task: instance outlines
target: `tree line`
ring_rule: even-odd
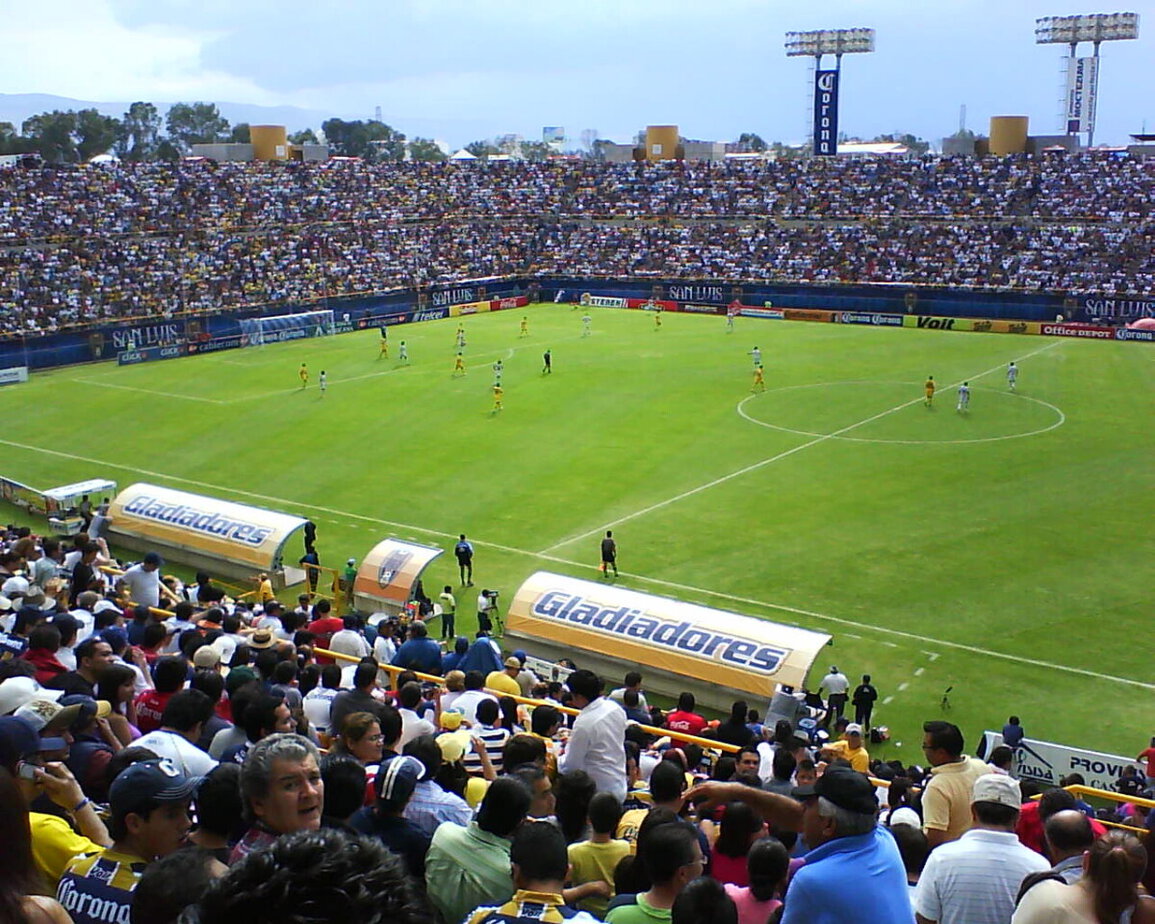
[[[172,104],[163,118],[156,105],[148,102],[133,102],[121,118],[104,115],[94,109],[43,112],[25,120],[18,131],[11,122],[0,122],[0,154],[37,153],[48,163],[80,163],[107,152],[131,162],[175,161],[191,153],[192,145],[202,143],[250,143],[249,123],[230,124],[215,104],[202,102]],[[432,140],[421,138],[407,139],[405,135],[379,120],[349,121],[333,118],[322,123],[322,131],[332,154],[356,157],[375,162],[404,160],[441,161],[446,156]],[[291,144],[318,143],[318,137],[310,128],[288,135]]]

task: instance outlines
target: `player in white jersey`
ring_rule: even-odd
[[[1009,365],[1007,371],[1007,380],[1010,391],[1015,391],[1017,382],[1018,368],[1013,360]]]
[[[753,364],[755,368],[762,366],[762,355],[760,349],[756,346],[747,354],[753,356]]]
[[[327,389],[327,375],[325,370],[321,370],[319,376],[319,390],[323,396]]]
[[[583,329],[582,336],[589,336],[591,332],[592,317],[587,313],[582,316]]]
[[[408,351],[406,341],[402,340],[399,345],[399,352],[398,359],[402,362],[409,362]]]
[[[494,384],[498,386],[502,385],[502,378],[504,367],[502,359],[498,359],[493,365],[494,380]]]
[[[956,410],[960,412],[965,411],[969,409],[970,390],[968,382],[963,382],[958,388],[958,398]]]

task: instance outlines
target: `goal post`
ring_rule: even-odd
[[[249,346],[258,346],[266,344],[311,337],[331,336],[335,331],[333,310],[319,310],[276,316],[262,317],[240,320],[241,330]]]

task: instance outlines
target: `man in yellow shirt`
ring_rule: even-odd
[[[946,842],[956,840],[972,827],[973,820],[970,808],[975,780],[993,769],[983,761],[963,755],[964,737],[956,725],[942,721],[929,721],[924,723],[923,750],[927,761],[932,765],[931,778],[924,790],[922,799],[923,815],[923,830],[932,849]]]
[[[869,753],[863,745],[862,726],[856,723],[851,723],[847,726],[845,738],[827,744],[825,750],[836,752],[837,756],[850,762],[852,768],[859,773],[867,773],[869,769]]]
[[[521,696],[521,689],[516,679],[521,669],[521,663],[516,657],[510,656],[504,660],[504,670],[491,672],[486,676],[485,687],[490,690],[514,696]]]
[[[929,408],[932,404],[936,387],[933,376],[929,376],[924,385],[925,393],[925,405]]]

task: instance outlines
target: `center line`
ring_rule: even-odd
[[[661,509],[739,477],[767,466],[902,410],[924,400],[923,396],[917,397],[827,434],[821,435],[807,442],[722,476],[577,535],[571,536],[541,550],[541,554],[547,555],[567,545],[587,539],[623,524]],[[946,385],[945,389],[955,388],[964,381],[973,381],[1005,368],[1006,363],[1001,363],[981,373],[959,380],[951,385]],[[1058,346],[1063,341],[1057,340],[1026,354],[1023,360]]]

